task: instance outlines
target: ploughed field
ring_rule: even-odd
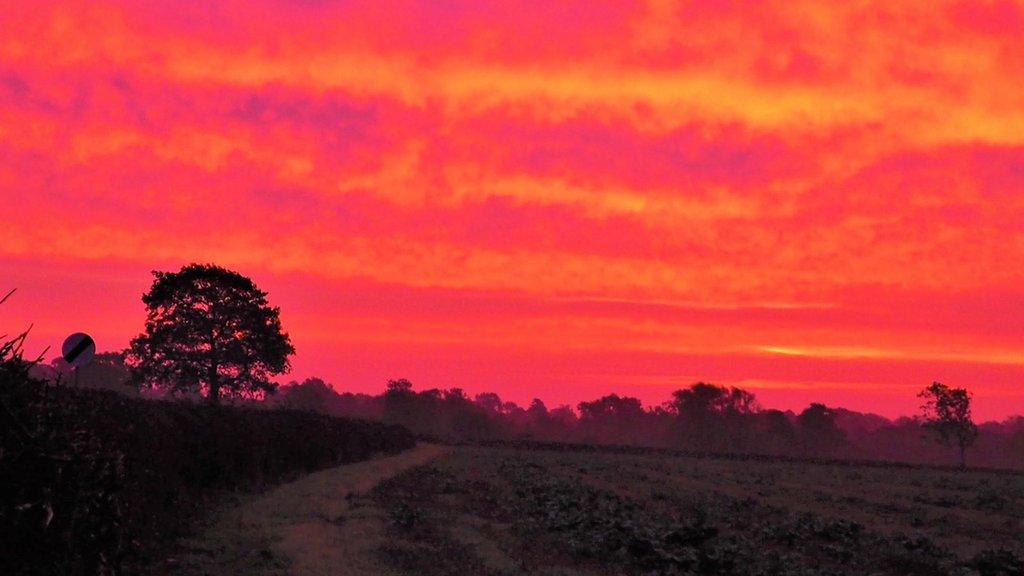
[[[654,454],[625,454],[514,448],[459,447],[429,463],[397,475],[356,500],[355,505],[378,507],[388,520],[388,537],[380,540],[378,555],[398,574],[548,574],[709,574],[848,575],[1024,574],[1024,475],[996,472],[943,470],[915,467],[700,458]]]

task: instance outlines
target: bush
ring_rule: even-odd
[[[56,387],[28,377],[28,364],[10,353],[0,359],[0,487],[0,575],[58,574],[79,575],[132,573],[138,571],[149,553],[182,533],[214,496],[225,490],[258,488],[300,473],[364,459],[378,452],[392,453],[414,446],[412,434],[402,427],[300,412],[200,405],[178,402],[147,401],[102,391]]]

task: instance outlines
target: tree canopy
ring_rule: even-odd
[[[289,356],[295,351],[281,324],[278,308],[268,305],[266,292],[261,291],[248,277],[215,265],[191,264],[176,272],[153,272],[156,281],[142,299],[147,309],[146,331],[133,340],[126,354],[127,363],[132,367],[134,383],[141,386],[165,387],[175,393],[203,393],[211,403],[218,403],[222,395],[259,396],[272,392],[277,387],[269,378],[290,370]]]

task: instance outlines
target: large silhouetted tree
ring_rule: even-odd
[[[146,331],[131,342],[126,358],[133,371],[133,382],[141,386],[166,387],[175,392],[204,392],[209,402],[217,404],[222,395],[259,395],[273,391],[276,386],[268,378],[290,370],[289,358],[294,349],[287,334],[282,329],[278,308],[269,306],[266,296],[251,280],[235,272],[213,265],[190,264],[177,272],[154,272],[155,280],[150,290],[142,298],[147,310]]]
[[[971,395],[965,388],[951,388],[939,382],[934,382],[917,395],[925,401],[922,406],[925,422],[925,426],[937,432],[941,442],[946,445],[954,445],[958,448],[961,468],[966,468],[966,449],[977,439],[978,429],[971,417]]]

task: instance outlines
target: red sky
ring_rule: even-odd
[[[0,311],[0,334],[35,324],[30,347],[58,346],[68,332],[88,330],[105,350],[119,348],[141,330],[150,270],[210,261],[239,270],[269,291],[298,350],[293,378],[320,375],[341,389],[378,392],[388,377],[409,377],[419,388],[461,386],[472,392],[494,390],[511,400],[571,404],[616,390],[659,404],[671,390],[701,379],[749,388],[768,406],[799,409],[812,399],[893,416],[916,411],[916,391],[935,380],[972,389],[982,419],[1024,412],[1024,30],[1024,3],[1011,1],[805,2],[581,2],[468,0],[447,2],[207,0],[0,2],[0,286],[20,289]]]

